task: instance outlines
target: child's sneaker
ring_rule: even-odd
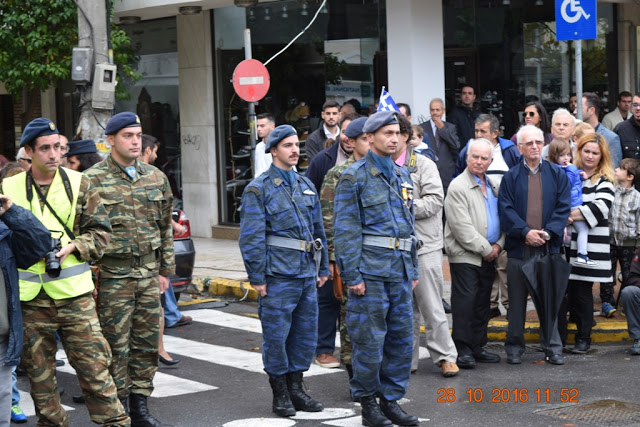
[[[609,318],[613,316],[613,314],[617,311],[610,303],[606,302],[605,301],[602,305],[602,313],[605,317]]]
[[[13,405],[11,409],[11,420],[15,423],[23,423],[27,422],[27,417],[23,412],[21,408],[17,405]]]
[[[592,268],[596,266],[596,262],[592,261],[587,255],[582,254],[578,254],[576,258],[574,260],[575,265],[581,266],[583,267]]]

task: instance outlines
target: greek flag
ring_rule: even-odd
[[[385,111],[394,111],[400,113],[400,110],[391,96],[383,86],[379,100],[379,104],[376,112]]]

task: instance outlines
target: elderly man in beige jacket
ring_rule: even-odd
[[[490,312],[490,296],[495,273],[495,262],[504,244],[505,237],[500,228],[498,213],[498,187],[489,180],[486,172],[492,160],[492,143],[482,137],[470,142],[467,152],[467,167],[459,176],[452,181],[445,199],[445,209],[448,217],[445,227],[445,248],[449,259],[452,281],[452,299],[453,339],[458,352],[457,364],[461,368],[475,368],[476,362],[495,363],[500,361],[499,355],[488,352],[483,348],[487,341],[487,328]]]
[[[391,156],[395,162],[410,172],[413,185],[413,196],[416,236],[424,243],[418,251],[419,273],[419,283],[414,289],[414,350],[412,360],[412,373],[417,370],[419,360],[420,331],[419,319],[421,314],[425,319],[426,345],[433,363],[441,368],[443,377],[454,377],[459,371],[456,365],[457,352],[450,333],[448,321],[441,301],[443,296],[442,249],[443,245],[442,220],[442,210],[444,202],[443,188],[438,169],[435,163],[427,157],[417,153],[407,144],[412,132],[411,124],[405,116],[399,116],[400,134],[396,155]]]

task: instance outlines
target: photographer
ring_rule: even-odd
[[[31,169],[2,181],[0,192],[10,197],[14,204],[29,209],[42,224],[52,233],[45,257],[26,268],[19,269],[19,285],[25,340],[22,356],[23,364],[30,381],[31,393],[39,420],[38,425],[68,425],[68,416],[61,405],[55,379],[55,361],[52,356],[56,351],[55,331],[59,331],[64,348],[70,363],[77,373],[92,421],[103,425],[129,425],[129,419],[118,399],[115,385],[108,369],[111,358],[111,351],[101,332],[92,293],[94,286],[87,261],[100,259],[109,240],[111,231],[110,222],[99,195],[87,177],[80,173],[59,166],[61,154],[60,136],[55,125],[47,118],[38,118],[29,123],[23,131],[20,145],[32,159]]]
[[[9,198],[0,193],[0,267],[2,271],[0,275],[0,425],[8,425],[10,420],[11,398],[11,369],[19,363],[23,340],[21,311],[20,310],[17,267],[25,268],[36,262],[49,250],[50,238],[50,233],[30,212],[18,206],[14,206]]]

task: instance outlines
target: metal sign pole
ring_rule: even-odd
[[[577,117],[577,119],[582,120],[583,116],[582,105],[583,81],[582,76],[582,40],[575,40],[575,64],[576,86]]]
[[[249,130],[250,128],[250,144],[252,154],[255,150],[256,142],[257,139],[256,134],[256,125],[255,102],[248,102]],[[246,28],[244,31],[244,39],[245,59],[252,59],[251,34],[250,29]],[[251,155],[252,159],[255,156]]]

